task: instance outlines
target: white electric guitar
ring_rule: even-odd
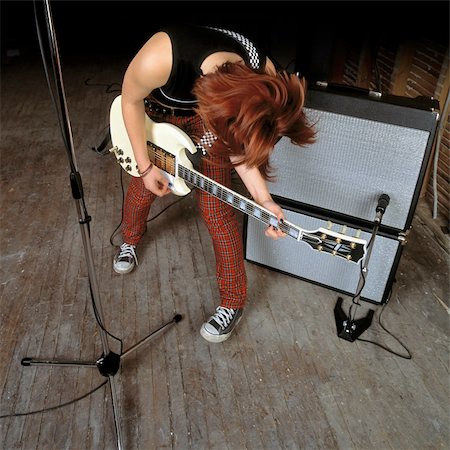
[[[197,187],[240,211],[264,223],[278,228],[290,237],[308,244],[315,250],[328,253],[354,263],[358,263],[366,253],[367,242],[357,236],[353,237],[330,230],[331,224],[328,229],[305,230],[285,220],[280,224],[275,214],[256,203],[196,171],[185,151],[195,154],[197,149],[188,135],[174,124],[153,122],[145,113],[145,124],[147,144],[150,160],[165,173],[169,181],[169,186],[173,193],[180,196],[187,195],[191,190],[190,186]],[[138,169],[122,116],[121,99],[120,95],[113,100],[110,111],[110,133],[113,146],[109,151],[114,153],[118,162],[127,173],[135,177],[139,177]]]

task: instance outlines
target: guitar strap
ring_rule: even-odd
[[[188,158],[196,169],[198,170],[202,157],[207,154],[207,149],[212,147],[218,138],[210,131],[206,131],[203,135],[199,141],[195,146],[198,151],[192,155],[190,152],[186,152]]]
[[[211,148],[215,142],[218,138],[212,132],[208,130],[203,135],[199,142],[196,144],[196,148],[201,151],[204,157],[207,153],[207,148],[205,147]]]

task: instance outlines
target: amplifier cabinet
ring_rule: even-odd
[[[439,117],[437,101],[429,98],[409,98],[393,96],[376,96],[357,91],[345,91],[338,89],[312,87],[308,91],[305,107],[305,113],[311,122],[316,124],[317,133],[316,142],[304,148],[293,145],[285,136],[275,146],[270,162],[275,171],[276,179],[268,184],[271,193],[309,207],[340,214],[365,222],[368,227],[373,220],[373,208],[382,193],[389,195],[390,203],[383,218],[384,227],[396,232],[410,227],[429,159]]]
[[[353,296],[356,292],[360,276],[361,267],[360,263],[354,263],[328,253],[322,253],[314,249],[308,244],[302,241],[297,242],[289,237],[277,240],[267,238],[264,233],[265,224],[252,217],[244,217],[244,245],[245,259],[250,262],[326,287],[347,295]],[[384,233],[376,236],[368,267],[365,284],[361,294],[361,300],[373,303],[385,303],[388,299],[403,248],[399,240],[392,236]],[[327,218],[313,216],[309,213],[284,205],[277,199],[284,212],[286,220],[307,230],[313,231],[319,228],[327,228]],[[346,235],[355,236],[358,228],[353,228],[346,223],[333,222],[332,231],[341,232],[343,224],[347,226]],[[361,230],[360,237],[368,241],[372,235],[370,231]]]

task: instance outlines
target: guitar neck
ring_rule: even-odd
[[[192,168],[184,166],[175,156],[153,144],[149,150],[149,156],[156,165],[170,175],[181,179],[186,183],[203,191],[247,215],[254,218],[268,226],[272,226],[279,229],[288,236],[298,241],[303,241],[319,252],[329,253],[353,262],[359,262],[364,255],[366,242],[358,238],[352,238],[331,230],[331,222],[328,229],[319,228],[315,230],[305,230],[285,220],[279,222],[275,214],[253,201],[218,183]]]
[[[303,230],[299,227],[286,221],[279,222],[275,214],[262,207],[255,202],[214,181],[195,170],[187,168],[178,164],[178,174],[188,183],[206,192],[212,196],[228,204],[238,210],[264,223],[268,226],[273,226],[278,228],[287,235],[297,240],[307,240],[307,236],[303,236]]]

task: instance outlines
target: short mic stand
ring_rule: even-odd
[[[365,317],[355,320],[352,310],[354,305],[360,305],[359,301],[363,290],[368,272],[368,266],[376,236],[380,227],[382,218],[391,198],[386,194],[381,194],[378,200],[374,221],[374,225],[367,249],[366,255],[363,261],[360,275],[356,291],[356,295],[352,298],[353,303],[350,309],[348,317],[343,311],[342,306],[343,299],[339,296],[335,306],[334,311],[335,318],[338,336],[343,339],[353,342],[366,330],[370,327],[374,314],[374,310],[370,309]]]

